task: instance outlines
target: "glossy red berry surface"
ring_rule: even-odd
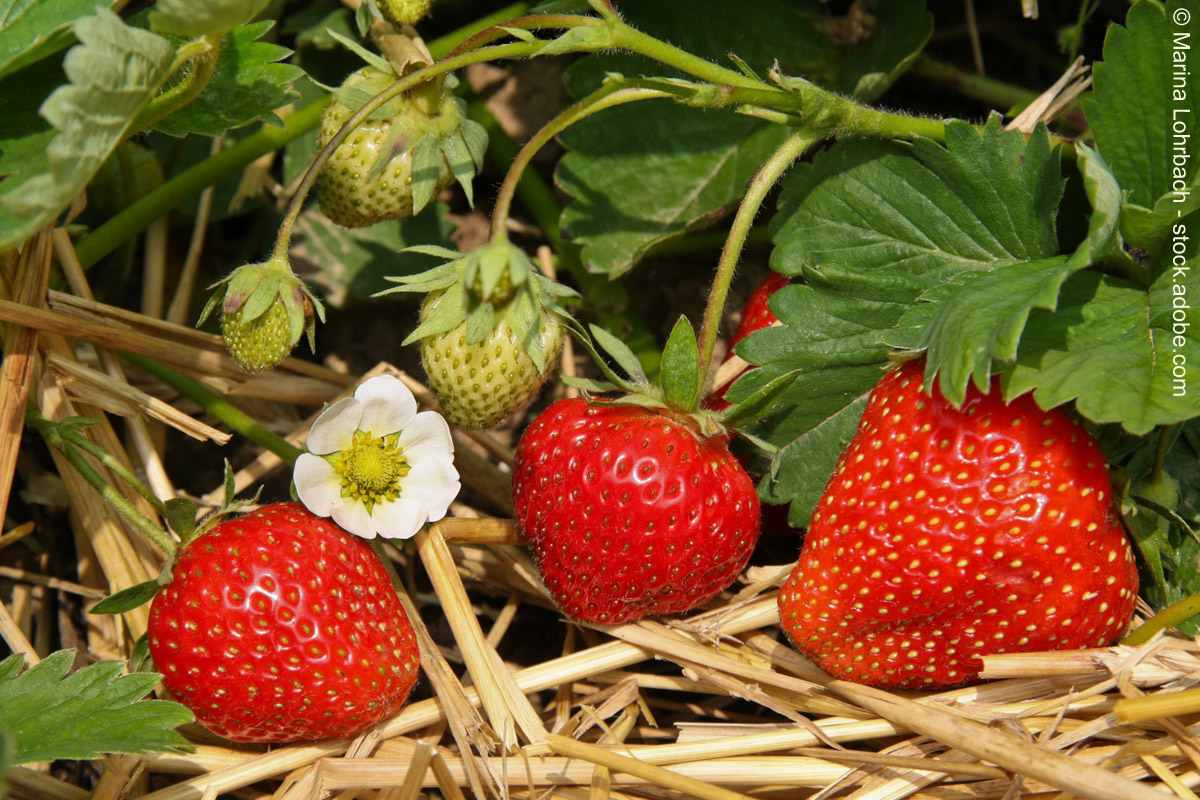
[[[173,580],[156,595],[150,610],[148,637],[152,657],[173,697],[194,711],[199,723],[221,736],[241,742],[288,742],[355,735],[398,710],[414,686],[419,670],[417,643],[410,624],[383,566],[367,543],[293,502],[265,506],[253,513],[227,520],[193,540],[177,558]]]

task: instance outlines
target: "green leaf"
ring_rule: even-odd
[[[139,607],[151,601],[161,587],[160,582],[156,579],[140,583],[117,592],[99,601],[90,609],[89,613],[98,614],[122,614]]]
[[[770,418],[746,426],[744,431],[777,447],[769,471],[760,484],[760,496],[772,503],[792,502],[791,519],[793,525],[805,526],[841,453],[854,434],[868,395],[883,374],[889,348],[884,340],[921,293],[933,284],[901,266],[880,268],[861,273],[835,268],[802,270],[806,283],[782,288],[772,297],[771,308],[782,324],[755,332],[737,345],[737,354],[760,367],[745,374],[732,384],[725,397],[735,404],[747,401],[753,394],[783,376],[799,371],[794,383],[783,394]]]
[[[338,308],[369,299],[375,294],[392,288],[386,277],[416,275],[440,264],[443,259],[461,259],[462,254],[447,248],[454,225],[447,218],[447,207],[436,202],[419,214],[406,219],[381,222],[364,228],[348,229],[336,225],[314,208],[303,212],[298,220],[289,253],[289,259],[295,268],[307,272],[312,283],[321,287],[321,294],[329,305]]]
[[[18,653],[0,662],[0,728],[7,730],[16,742],[15,764],[64,759],[95,759],[106,753],[140,753],[191,750],[189,743],[172,729],[193,721],[192,713],[175,702],[141,699],[155,687],[160,677],[155,673],[120,674],[125,662],[111,661],[97,663],[66,675],[74,659],[73,650],[58,651],[22,673],[22,658]]]
[[[97,6],[111,7],[113,0],[3,0],[0,4],[0,79],[72,44],[75,40],[71,28],[76,20],[93,12]]]
[[[701,390],[699,374],[699,352],[695,332],[691,324],[685,316],[681,316],[675,325],[664,348],[661,365],[660,380],[665,400],[670,407],[682,411],[693,411],[697,406]]]
[[[1093,95],[1083,106],[1100,153],[1104,156],[1131,204],[1150,209],[1173,189],[1175,167],[1180,169],[1184,184],[1190,183],[1200,164],[1186,155],[1195,152],[1197,121],[1200,117],[1200,92],[1195,91],[1195,80],[1186,75],[1188,50],[1179,48],[1200,41],[1200,16],[1192,12],[1188,26],[1179,26],[1170,13],[1188,6],[1188,2],[1170,2],[1166,10],[1157,2],[1137,2],[1130,7],[1125,26],[1110,25],[1104,42],[1103,61],[1093,66]],[[1182,121],[1193,134],[1192,139],[1176,139],[1172,125]]]
[[[839,264],[863,271],[895,264],[916,276],[943,278],[968,270],[988,268],[997,262],[1034,260],[1058,254],[1054,222],[1063,189],[1056,153],[1042,127],[1027,141],[1019,132],[1003,132],[994,116],[981,132],[958,120],[947,124],[947,147],[923,139],[912,143],[861,141],[839,144],[810,163],[797,165],[785,179],[780,211],[773,223],[776,248],[771,257],[772,267],[785,274],[795,274],[800,264]]]
[[[169,528],[177,534],[182,541],[187,541],[195,529],[196,513],[196,507],[193,501],[185,497],[176,497],[168,499],[165,503],[165,515]]]
[[[579,389],[583,391],[595,394],[599,394],[617,390],[616,385],[609,382],[587,378],[574,376],[569,376],[564,374],[559,376],[561,381],[568,386]]]
[[[732,428],[736,428],[766,416],[775,404],[800,375],[800,370],[796,370],[775,378],[736,405],[732,405],[721,413],[720,418],[722,423]]]
[[[178,138],[192,133],[211,137],[252,123],[261,119],[274,125],[283,125],[274,111],[295,101],[298,95],[289,85],[303,74],[303,70],[290,64],[277,63],[291,55],[291,51],[275,44],[259,41],[275,24],[271,19],[238,28],[222,39],[215,71],[204,91],[193,101],[156,124],[154,129]]]
[[[1097,423],[1118,423],[1133,434],[1147,434],[1154,426],[1174,424],[1200,415],[1200,405],[1193,394],[1200,383],[1200,304],[1192,305],[1200,294],[1200,278],[1189,270],[1176,275],[1166,271],[1148,291],[1131,282],[1093,272],[1076,273],[1063,285],[1056,313],[1033,311],[1013,369],[1007,371],[1003,385],[1006,399],[1033,390],[1036,403],[1047,409],[1073,400],[1081,415]]]
[[[269,0],[208,0],[198,3],[193,0],[158,0],[150,16],[151,26],[157,31],[188,39],[204,36],[218,37],[250,21],[268,4]]]
[[[590,329],[592,336],[603,352],[610,357],[624,371],[627,376],[636,382],[645,382],[647,379],[639,361],[627,344],[604,329],[595,325],[591,325]]]
[[[104,161],[125,136],[134,117],[166,81],[175,58],[175,49],[161,36],[126,26],[116,14],[99,7],[94,15],[77,20],[73,29],[80,43],[68,51],[63,66],[70,83],[57,88],[44,103],[41,114],[59,131],[47,149],[47,171],[17,184],[3,181],[5,195],[0,203],[0,250],[11,248],[37,230],[51,223],[89,182]]]
[[[626,273],[653,246],[718,220],[741,195],[756,168],[784,141],[786,129],[724,112],[705,111],[656,100],[609,109],[568,129],[560,138],[570,152],[558,163],[556,182],[573,198],[561,218],[566,235],[582,244],[582,258],[590,270],[616,275]]]
[[[1010,360],[1014,357],[1029,315],[1034,308],[1054,310],[1060,289],[1065,280],[1080,267],[1062,257],[1007,265],[990,272],[968,272],[922,298],[936,309],[924,328],[916,349],[928,350],[925,377],[928,385],[937,374],[939,388],[944,396],[956,405],[964,402],[967,384],[973,382],[982,393],[987,391],[993,369],[993,359]],[[913,317],[905,317],[904,324],[914,324]]]

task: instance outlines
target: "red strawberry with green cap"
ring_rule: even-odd
[[[976,679],[986,654],[1108,646],[1125,630],[1135,605],[1138,581],[1131,549],[1113,506],[1113,491],[1102,454],[1090,434],[1062,410],[1041,410],[1027,394],[1004,404],[996,379],[987,395],[970,386],[961,408],[922,388],[923,362],[910,362],[886,375],[872,393],[861,422],[815,510],[798,563],[779,595],[781,625],[798,649],[835,677],[884,687],[929,688],[959,685]]]
[[[734,581],[746,563],[758,538],[758,502],[753,482],[730,453],[724,436],[705,436],[686,421],[650,408],[566,399],[550,405],[523,434],[516,453],[513,488],[517,522],[531,544],[544,580],[564,612],[580,620],[611,625],[647,616],[681,613],[707,602]]]
[[[398,711],[418,679],[418,646],[408,618],[382,564],[367,543],[295,503],[278,503],[220,523],[190,541],[175,561],[172,579],[155,596],[150,609],[148,637],[150,652],[167,688],[208,729],[233,741],[278,743],[355,735]]]
[[[543,577],[559,606],[576,619],[599,624],[617,624],[646,616],[683,613],[708,601],[737,579],[759,537],[759,506],[754,484],[728,447],[730,427],[761,415],[792,377],[778,379],[742,405],[717,413],[699,408],[700,386],[699,348],[691,324],[681,317],[665,345],[658,382],[650,382],[633,352],[613,335],[593,326],[591,335],[628,376],[620,377],[600,356],[589,337],[576,331],[610,382],[562,378],[592,393],[623,389],[624,395],[605,401],[570,399],[553,403],[534,420],[518,442],[513,471],[513,495],[516,521],[531,545]]]

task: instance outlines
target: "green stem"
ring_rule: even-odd
[[[769,91],[779,95],[788,94],[783,91],[731,69],[720,66],[639,31],[618,20],[609,19],[609,24],[612,32],[613,46],[618,49],[628,49],[713,84]]]
[[[325,98],[300,109],[288,116],[282,128],[265,125],[257,132],[188,169],[148,193],[97,228],[77,245],[76,250],[83,267],[90,267],[143,230],[151,223],[195,195],[229,175],[236,173],[255,160],[286,145],[317,125],[329,100]]]
[[[1156,482],[1162,480],[1164,460],[1170,443],[1174,426],[1168,425],[1160,427],[1159,432],[1151,475],[1151,481]]]
[[[520,179],[525,169],[539,150],[569,126],[602,110],[635,101],[672,96],[664,91],[639,87],[625,87],[615,84],[607,84],[563,111],[541,128],[520,150],[507,173],[496,198],[492,216],[491,235],[495,237],[504,235],[513,197]]]
[[[49,444],[61,453],[81,476],[94,487],[104,500],[131,523],[147,540],[167,555],[173,554],[177,546],[176,542],[158,525],[139,511],[96,470],[77,447],[79,438],[67,435],[73,432],[65,430],[61,424],[55,423],[44,417],[36,407],[29,405],[26,412],[26,422],[37,430]],[[101,459],[111,469],[113,458],[88,441],[87,451]],[[162,509],[162,502],[153,497],[156,507]],[[131,483],[136,488],[141,484],[135,477]],[[122,471],[129,474],[122,466]],[[140,494],[146,495],[139,489]]]
[[[176,64],[172,69],[172,75],[188,62],[192,62],[192,68],[179,83],[155,97],[138,115],[129,133],[130,137],[145,130],[194,100],[208,86],[218,62],[219,42],[213,42],[205,38],[181,48]]]
[[[1122,639],[1121,644],[1130,646],[1142,644],[1148,641],[1160,631],[1170,627],[1174,627],[1186,620],[1200,613],[1200,592],[1183,599],[1160,611]]]
[[[824,129],[804,128],[791,135],[759,169],[753,178],[733,220],[722,252],[705,311],[698,341],[701,367],[699,377],[701,393],[710,368],[716,338],[731,282],[743,248],[756,216],[767,194],[786,170],[812,146],[825,138],[830,131]]]
[[[293,463],[303,451],[283,438],[268,430],[251,417],[198,381],[168,368],[144,356],[123,352],[121,356],[149,372],[174,389],[198,404],[233,430],[274,453],[289,464]]]
[[[529,12],[535,3],[526,1],[513,3],[474,21],[428,43],[428,49],[435,60],[441,59],[447,56],[458,46],[483,31]]]
[[[150,503],[160,515],[165,515],[166,509],[162,500],[123,463],[92,441],[74,430],[60,428],[58,433],[64,441],[86,452],[94,457],[106,468],[127,484]]]
[[[979,100],[997,109],[1006,109],[1026,104],[1036,99],[1037,93],[1027,89],[965,70],[923,54],[916,61],[912,68],[912,73],[955,90],[963,95]]]

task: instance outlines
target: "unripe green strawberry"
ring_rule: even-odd
[[[315,190],[322,212],[334,222],[345,227],[364,227],[384,220],[410,217],[457,178],[451,169],[451,156],[457,156],[459,163],[473,163],[473,156],[461,133],[466,123],[463,103],[454,96],[447,84],[424,85],[387,103],[380,110],[357,125],[321,167]],[[328,144],[365,99],[375,95],[397,79],[395,75],[368,65],[347,78],[324,113],[319,131],[318,148]],[[414,168],[419,184],[423,178],[424,186],[414,186]],[[423,156],[428,166],[421,167]]]
[[[243,307],[231,312],[223,312],[221,325],[223,341],[232,358],[244,369],[250,372],[263,372],[276,366],[294,348],[296,341],[291,336],[287,310],[281,301],[277,300],[265,312],[251,320],[244,320]]]
[[[459,427],[474,429],[488,428],[528,405],[554,370],[562,344],[562,328],[557,316],[551,313],[542,313],[538,333],[545,366],[540,370],[523,347],[509,322],[501,320],[484,340],[476,344],[468,344],[468,325],[465,321],[448,331],[421,339],[420,352],[430,388],[434,391],[445,415]],[[432,314],[447,292],[439,291],[428,295],[421,306],[422,322]]]
[[[380,0],[377,4],[380,11],[387,20],[397,25],[415,25],[427,15],[432,4],[432,0]]]
[[[250,372],[261,372],[271,369],[292,351],[302,335],[307,331],[311,347],[314,339],[314,312],[323,317],[323,309],[301,280],[293,274],[285,258],[277,256],[262,264],[253,264],[240,267],[219,283],[201,315],[198,325],[220,304],[222,312],[221,325],[223,341],[232,358],[244,369]]]

